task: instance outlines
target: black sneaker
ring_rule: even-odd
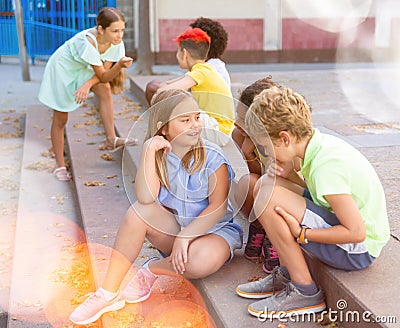
[[[244,252],[244,257],[249,260],[256,260],[260,259],[261,254],[262,250],[262,244],[265,237],[265,230],[261,227],[257,227],[252,222],[249,226],[248,240],[247,241]]]
[[[262,248],[262,254],[264,259],[263,262],[263,270],[267,273],[272,273],[275,267],[279,267],[280,265],[279,257],[275,249],[268,238],[266,237],[264,240]]]

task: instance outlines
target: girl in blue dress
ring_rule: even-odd
[[[68,118],[68,113],[80,107],[86,100],[89,92],[93,91],[98,98],[100,115],[105,129],[107,149],[114,150],[126,144],[127,140],[116,137],[114,126],[114,118],[112,98],[112,92],[122,91],[123,81],[123,68],[129,67],[132,63],[133,59],[125,56],[125,49],[122,39],[125,27],[125,19],[121,12],[114,8],[105,7],[101,10],[96,19],[97,27],[82,31],[63,44],[50,58],[46,66],[38,98],[44,104],[53,109],[53,117],[51,129],[51,139],[56,162],[56,169],[54,173],[57,179],[61,181],[69,181],[71,177],[66,168],[64,156],[64,131]]]
[[[218,146],[210,142],[202,140],[200,136],[202,126],[198,104],[189,92],[181,90],[168,90],[158,93],[150,113],[147,140],[145,141],[135,182],[137,200],[128,210],[118,232],[107,274],[102,286],[70,315],[70,320],[77,324],[87,324],[95,321],[105,312],[121,309],[126,303],[136,303],[146,300],[150,295],[152,286],[159,275],[174,272],[190,279],[202,278],[214,273],[231,260],[235,249],[242,248],[242,228],[233,222],[234,213],[228,198],[229,187],[234,174],[229,163]],[[165,257],[162,259],[152,258],[143,265],[121,293],[119,289],[121,283],[140,251],[146,237]]]

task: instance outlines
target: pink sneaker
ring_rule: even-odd
[[[264,240],[262,248],[262,254],[264,258],[264,262],[262,267],[265,272],[268,273],[272,273],[275,267],[279,267],[280,263],[278,254],[268,238],[266,237]]]
[[[92,323],[99,319],[101,315],[107,312],[114,311],[121,309],[125,306],[125,301],[121,298],[119,294],[111,301],[107,301],[101,288],[91,295],[80,305],[73,311],[69,318],[74,324],[84,325]]]
[[[128,303],[136,303],[141,302],[145,300],[149,297],[151,293],[151,289],[158,277],[158,276],[152,273],[148,268],[148,262],[159,259],[157,258],[152,258],[145,263],[136,273],[135,275],[128,284],[122,292],[121,297],[123,299]]]

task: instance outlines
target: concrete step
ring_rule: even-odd
[[[48,156],[50,144],[49,133],[51,111],[42,106],[35,105],[29,108],[26,117],[25,134],[19,191],[18,210],[15,231],[15,246],[14,246],[9,304],[7,304],[8,318],[8,327],[13,328],[17,327],[26,328],[53,327],[59,316],[66,316],[65,312],[55,311],[64,298],[56,286],[57,275],[68,265],[69,259],[76,254],[69,254],[68,250],[77,243],[84,241],[84,235],[79,225],[79,217],[75,209],[75,195],[71,193],[70,184],[57,181],[51,173],[54,169],[54,160]]]
[[[67,128],[67,136],[70,153],[74,182],[83,224],[87,239],[90,258],[93,268],[94,284],[96,288],[101,286],[108,264],[112,247],[119,227],[126,211],[135,199],[133,190],[134,170],[125,166],[134,162],[122,159],[127,156],[122,150],[114,153],[99,150],[104,139],[103,129],[92,99],[87,107],[71,113],[70,122]],[[163,276],[157,282],[149,299],[137,305],[129,305],[115,314],[106,314],[96,323],[103,327],[130,326],[136,326],[142,322],[143,326],[154,324],[167,312],[171,310],[165,303],[175,301],[171,305],[189,301],[194,302],[200,306],[203,302],[200,295],[190,283],[179,278]],[[142,113],[142,109],[136,106],[134,102],[123,95],[114,97],[114,114],[119,127],[118,131],[125,131],[121,135],[126,136],[131,127]],[[126,284],[140,265],[150,257],[160,255],[146,240],[137,259],[122,285]],[[98,186],[87,186],[87,181]],[[133,151],[138,147],[128,147]],[[143,139],[143,130],[139,133]]]
[[[397,305],[400,300],[400,296],[393,287],[396,283],[392,280],[398,275],[398,270],[392,263],[400,258],[398,239],[391,238],[389,244],[385,247],[381,256],[374,265],[366,270],[355,272],[347,272],[331,268],[321,263],[314,258],[307,256],[314,278],[325,292],[328,308],[333,318],[344,327],[372,327],[397,327],[400,317],[400,312]],[[239,252],[231,264],[210,277],[203,279],[196,284],[208,303],[210,312],[214,314],[215,320],[225,327],[243,327],[255,324],[254,318],[249,319],[245,312],[247,302],[234,296],[234,289],[236,285],[247,281],[254,271],[259,268],[245,260]],[[137,100],[144,99],[144,92],[146,84],[151,80],[159,78],[165,80],[172,76],[130,76],[131,92]],[[253,73],[250,82],[248,74],[235,73],[232,94],[237,95],[240,89],[266,74],[258,74],[257,79]],[[256,271],[258,275],[263,276],[262,272]],[[245,227],[246,222],[239,222]],[[148,105],[144,101],[142,105]]]
[[[235,252],[235,257],[229,265],[222,268],[216,273],[204,279],[195,280],[194,283],[206,302],[209,311],[218,327],[276,327],[276,322],[266,322],[260,321],[250,316],[247,312],[247,307],[249,301],[240,297],[235,294],[235,287],[239,284],[254,278],[264,276],[263,272],[260,265],[256,265],[243,258],[243,249]],[[232,197],[235,186],[237,182],[244,173],[248,172],[247,167],[239,151],[232,141],[227,145],[221,148],[231,162],[236,174],[230,196],[232,203],[235,204]],[[148,81],[154,78],[153,76],[136,76],[131,82],[132,99],[145,99],[143,92],[145,86]],[[137,167],[140,152],[140,148],[128,148],[124,158],[124,162],[129,160],[134,162],[128,166],[134,169]],[[146,131],[147,122],[146,115],[143,115],[143,119],[137,122],[133,129],[131,129],[131,135],[143,140],[144,133],[140,131]],[[241,225],[247,234],[248,229],[248,222],[244,220],[239,215],[235,217],[235,222]],[[310,327],[315,326],[312,322],[305,322],[287,323],[298,327]],[[127,132],[126,127],[123,122],[116,121],[116,127],[121,132]],[[172,76],[156,76],[162,80],[170,78]],[[146,102],[142,104],[146,107]]]
[[[98,124],[98,117],[92,115],[93,104],[90,100],[87,108],[71,113],[69,123],[67,127],[67,136],[75,187],[83,224],[86,233],[90,258],[93,266],[95,285],[100,286],[105,273],[110,252],[120,223],[127,208],[135,199],[132,182],[136,172],[135,165],[139,158],[140,146],[129,147],[122,153],[112,153],[113,161],[106,161],[100,157],[107,152],[98,151],[103,139],[102,126]],[[221,269],[217,286],[213,280],[206,282],[201,280],[189,282],[185,281],[190,291],[182,294],[182,283],[174,287],[174,278],[163,276],[153,288],[151,297],[140,305],[140,311],[131,305],[127,306],[116,315],[117,320],[126,320],[127,316],[134,321],[131,316],[135,313],[146,322],[152,322],[152,309],[165,309],[165,301],[190,301],[205,307],[212,315],[215,308],[211,303],[210,294],[207,290],[214,286],[215,292],[212,297],[219,295],[227,306],[234,303],[243,305],[244,301],[232,293],[233,289],[224,287],[223,281],[233,287],[239,280],[233,281],[233,275],[228,275],[229,279],[223,279],[224,275],[229,274],[228,267]],[[123,136],[136,137],[143,140],[147,123],[143,109],[137,108],[132,99],[124,95],[114,97],[114,107],[117,131]],[[160,255],[146,242],[127,279],[132,275],[136,268],[148,258]],[[244,319],[240,323],[240,327],[276,327],[276,323],[263,323],[247,316],[245,306],[240,306]],[[219,315],[213,314],[212,319],[217,327],[237,327],[237,317],[225,318],[221,319]],[[106,313],[98,323],[105,327],[116,325],[110,315]],[[254,271],[253,275],[260,274],[259,267],[247,263],[241,266],[241,270]],[[97,182],[105,185],[94,187],[84,186],[87,181]],[[309,323],[295,325],[299,327],[310,327]],[[173,311],[168,307],[169,312]],[[227,311],[226,316],[231,312]]]
[[[12,271],[12,266],[14,249],[15,229],[17,218],[17,211],[18,205],[21,165],[23,153],[23,147],[24,137],[23,133],[25,124],[25,112],[18,112],[14,110],[3,108],[0,112],[0,205],[0,216],[1,220],[0,231],[0,327],[7,327],[8,316],[7,312],[9,301]]]

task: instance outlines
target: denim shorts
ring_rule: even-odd
[[[333,267],[351,271],[363,269],[372,264],[375,258],[369,254],[364,243],[340,244],[328,244],[313,242],[310,241],[308,244],[303,244],[301,245],[305,250],[313,255],[323,262]],[[324,208],[315,204],[312,200],[309,191],[305,188],[303,195],[306,201],[306,210],[303,219],[302,224],[310,228],[328,228],[340,224],[340,222],[335,214]]]
[[[225,263],[225,265],[229,263],[233,258],[235,249],[239,249],[242,248],[243,242],[243,231],[241,226],[233,222],[228,222],[217,230],[212,232],[212,234],[218,235],[222,237],[227,243],[230,249],[230,257]],[[158,249],[160,255],[164,257],[164,258],[170,256]]]

